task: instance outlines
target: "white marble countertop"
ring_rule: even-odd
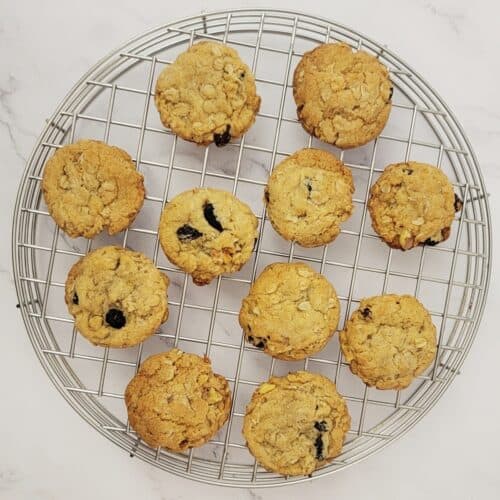
[[[496,384],[500,343],[494,306],[500,303],[500,282],[493,276],[486,311],[476,340],[460,374],[433,410],[408,434],[378,454],[331,477],[291,487],[269,490],[233,490],[197,484],[168,474],[129,456],[92,429],[70,408],[49,381],[35,357],[17,309],[11,268],[10,245],[11,219],[17,187],[27,158],[44,123],[67,90],[96,60],[127,39],[161,23],[209,9],[254,6],[270,6],[269,2],[223,1],[162,2],[151,0],[134,1],[128,0],[69,2],[54,0],[43,2],[2,0],[0,6],[0,143],[3,177],[0,186],[0,220],[6,241],[0,246],[1,314],[3,321],[2,362],[0,366],[1,419],[0,432],[0,499],[142,499],[227,498],[250,499],[320,498],[326,494],[335,498],[412,499],[497,499],[500,491],[500,474],[498,468],[500,401]],[[272,7],[305,10],[328,17],[355,28],[397,52],[431,82],[455,112],[464,127],[479,158],[489,193],[494,222],[498,216],[500,181],[497,146],[500,140],[500,109],[498,96],[500,31],[498,2],[482,0],[471,2],[460,0],[397,0],[332,2],[320,1],[274,0]],[[493,245],[494,249],[500,241],[496,230]]]

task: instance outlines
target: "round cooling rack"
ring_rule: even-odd
[[[272,375],[303,369],[329,375],[347,401],[353,422],[342,455],[313,474],[313,478],[330,474],[369,456],[409,430],[435,404],[459,370],[475,336],[486,299],[490,267],[490,216],[483,179],[469,142],[450,110],[436,92],[393,52],[358,33],[332,21],[293,12],[270,10],[240,10],[211,13],[167,24],[133,39],[96,64],[74,87],[49,120],[32,153],[20,185],[13,219],[13,266],[20,308],[33,347],[48,376],[75,410],[98,431],[132,455],[178,475],[219,485],[253,487],[281,485],[304,481],[307,477],[286,478],[260,469],[248,451],[241,431],[245,407],[257,385]],[[269,262],[293,260],[306,262],[327,276],[337,289],[342,308],[341,326],[362,297],[384,293],[408,293],[417,296],[430,311],[438,332],[439,344],[436,362],[405,391],[384,391],[368,388],[352,375],[340,352],[336,335],[324,350],[303,362],[276,361],[244,342],[237,318],[241,301],[256,276]],[[147,253],[169,277],[170,318],[154,336],[132,349],[95,348],[77,333],[64,303],[64,284],[70,265],[93,248],[113,243]],[[262,105],[255,124],[243,138],[222,148],[197,146],[183,141],[162,127],[152,98],[155,81],[160,71],[193,42],[209,39],[224,42],[236,48],[255,74]],[[128,424],[123,399],[124,387],[148,355],[173,347],[210,356],[215,370],[229,380],[234,397],[231,418],[210,443],[183,454],[149,447],[139,440]],[[341,41],[377,56],[389,69],[394,87],[391,117],[380,138],[362,147],[342,152],[307,135],[297,121],[291,83],[294,68],[304,52],[327,41]],[[97,138],[129,150],[145,179],[147,195],[143,210],[129,229],[113,238],[103,234],[93,240],[70,239],[55,226],[42,199],[40,185],[44,162],[62,145],[81,138]],[[162,207],[177,193],[199,184],[226,189],[250,205],[259,218],[261,232],[251,260],[239,273],[222,277],[205,287],[195,287],[187,275],[172,266],[159,250],[157,228]],[[262,195],[271,168],[286,156],[307,145],[332,150],[352,169],[355,183],[355,212],[335,242],[323,248],[307,249],[286,242],[275,233],[266,218]],[[373,233],[366,206],[370,186],[387,164],[411,159],[439,165],[450,178],[464,205],[446,242],[434,247],[419,247],[408,252],[392,251]]]

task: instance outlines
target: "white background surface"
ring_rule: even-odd
[[[499,449],[500,445],[500,400],[497,387],[500,345],[496,306],[500,300],[500,283],[493,277],[487,309],[476,341],[459,377],[432,411],[402,439],[367,460],[333,476],[302,485],[270,490],[235,490],[206,486],[181,479],[133,459],[89,427],[65,402],[46,377],[31,348],[17,309],[10,262],[10,225],[17,186],[27,157],[44,122],[73,83],[99,58],[134,35],[157,25],[205,10],[254,6],[296,9],[328,17],[352,27],[394,50],[434,85],[455,112],[467,132],[481,164],[490,196],[493,221],[498,220],[500,180],[498,145],[500,141],[499,62],[500,34],[498,2],[494,1],[401,0],[395,1],[299,1],[247,2],[232,0],[177,2],[138,0],[66,2],[61,0],[41,2],[0,0],[0,150],[2,154],[0,190],[0,221],[3,237],[0,246],[0,312],[2,320],[0,378],[0,499],[179,499],[192,498],[283,499],[287,498],[456,499],[500,499]],[[494,232],[493,247],[498,248],[498,231]]]

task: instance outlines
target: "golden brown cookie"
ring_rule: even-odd
[[[223,146],[233,138],[239,137],[248,130],[253,123],[260,106],[260,98],[256,93],[255,79],[250,69],[240,58],[237,52],[229,46],[214,42],[203,41],[195,44],[177,57],[174,63],[164,69],[157,80],[155,100],[162,123],[183,139],[206,145],[214,142],[218,146]]]
[[[114,246],[106,246],[93,251],[79,260],[70,270],[65,287],[65,300],[70,313],[75,319],[75,325],[78,331],[91,342],[96,345],[114,347],[128,347],[138,344],[154,333],[168,317],[167,292],[169,281],[167,277],[159,271],[151,260],[141,253]]]
[[[371,188],[368,206],[372,220],[373,228],[384,241],[391,247],[406,250],[410,249],[420,244],[435,245],[449,238],[451,224],[454,218],[454,214],[462,208],[462,202],[454,193],[453,187],[444,173],[436,167],[427,164],[415,162],[407,162],[389,165]]]
[[[253,284],[247,297],[243,299],[239,317],[239,321],[247,341],[274,357],[287,360],[300,360],[323,349],[335,331],[339,318],[340,306],[335,290],[326,278],[304,263],[275,263],[266,267]]]
[[[207,284],[218,275],[238,271],[250,258],[257,236],[257,219],[248,206],[228,192],[211,188],[197,188],[182,193],[173,198],[165,207],[161,217],[159,232],[159,239],[164,252],[170,261],[191,275],[195,284],[200,285]]]
[[[145,194],[142,174],[137,171],[131,157],[121,149],[95,140],[84,140],[61,147],[46,163],[43,174],[42,190],[49,212],[59,227],[71,237],[83,236],[91,239],[107,227],[108,234],[115,234],[128,227],[133,221],[142,206]]]
[[[175,349],[151,356],[141,364],[138,372],[129,383],[125,392],[125,399],[130,425],[145,442],[153,447],[161,446],[173,451],[180,451],[203,445],[221,428],[229,416],[231,405],[231,394],[227,380],[223,376],[213,373],[209,359]]]
[[[294,72],[293,90],[298,116],[305,130],[320,139],[343,149],[355,147],[365,144],[379,135],[387,122],[391,108],[392,86],[387,68],[373,56],[361,50],[354,52],[348,45],[341,43],[328,43],[317,47],[303,56]]]
[[[265,198],[269,218],[275,230],[285,239],[294,241],[305,247],[314,247],[329,243],[335,239],[340,232],[340,224],[351,216],[353,209],[352,197],[354,190],[352,175],[349,169],[333,155],[323,150],[306,148],[295,153],[283,161],[273,170],[265,190]]]
[[[282,377],[273,377],[258,387],[246,409],[243,430],[249,449],[259,463],[268,470],[285,475],[307,475],[329,462],[340,454],[345,436],[350,426],[350,418],[346,404],[337,391],[334,383],[322,375],[301,371]]]
[[[367,385],[382,389],[404,389],[431,364],[436,354],[436,329],[427,310],[415,297],[408,295],[383,295],[363,299],[340,334],[340,344],[344,355],[353,373],[359,376]]]

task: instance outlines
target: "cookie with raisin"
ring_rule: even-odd
[[[456,212],[462,209],[462,201],[454,192],[453,186],[443,171],[436,167],[428,164],[411,161],[387,166],[382,174],[371,188],[368,206],[374,230],[390,247],[404,250],[408,250],[419,245],[429,245],[433,246],[446,240],[451,232],[451,227]]]
[[[363,299],[345,326],[339,337],[343,353],[353,373],[361,378],[367,385],[382,389],[404,389],[433,362],[436,354],[436,329],[427,310],[414,296],[388,294]]]
[[[153,334],[168,317],[167,290],[169,279],[159,271],[151,260],[141,253],[115,246],[106,246],[93,251],[80,259],[71,269],[68,275],[65,287],[65,300],[70,314],[74,317],[76,329],[93,344],[108,347],[128,347],[138,344]]]
[[[256,92],[255,79],[250,69],[241,59],[236,50],[226,45],[210,41],[202,41],[194,45],[178,56],[176,60],[162,71],[156,83],[155,101],[162,123],[176,134],[186,140],[205,145],[213,143],[217,146],[224,146],[233,138],[241,137],[254,122],[260,106],[260,98]]]
[[[273,357],[286,360],[300,360],[323,349],[335,332],[339,319],[340,305],[334,288],[324,276],[316,272],[308,264],[297,263],[273,263],[266,267],[253,284],[248,295],[243,299],[239,317],[239,321],[245,335],[246,340]]]
[[[347,406],[344,400],[337,391],[334,383],[324,376],[304,371],[299,371],[280,377],[272,377],[256,389],[246,409],[243,427],[243,433],[250,451],[261,465],[268,470],[285,475],[308,475],[329,462],[341,453],[343,443],[351,422]]]
[[[166,205],[161,216],[159,228],[159,238],[164,253],[171,262],[192,276],[194,283],[198,285],[206,285],[220,274],[238,271],[249,259],[252,253],[257,236],[258,220],[249,207],[230,193],[222,190],[210,188],[196,188],[177,195]]]

